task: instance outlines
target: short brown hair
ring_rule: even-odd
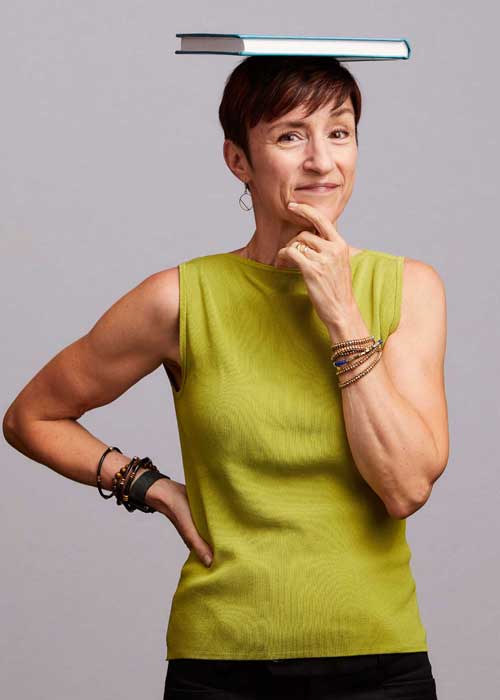
[[[239,63],[226,80],[223,96],[219,108],[219,120],[223,129],[225,139],[229,139],[243,150],[251,167],[253,167],[249,150],[248,137],[248,129],[254,127],[260,120],[272,121],[303,104],[307,108],[306,117],[335,98],[335,104],[340,105],[351,96],[355,117],[355,136],[358,143],[357,127],[361,114],[361,95],[357,82],[348,69],[333,56],[249,56]]]

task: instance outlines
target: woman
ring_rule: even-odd
[[[240,250],[198,257],[152,275],[112,306],[87,334],[57,354],[18,395],[4,418],[4,433],[11,446],[73,480],[110,489],[120,503],[161,512],[171,520],[189,549],[173,599],[167,633],[167,673],[164,698],[436,698],[425,629],[420,618],[404,520],[423,506],[448,460],[448,424],[443,372],[446,335],[445,295],[442,280],[431,265],[404,257],[350,246],[337,230],[337,221],[351,196],[356,171],[361,95],[353,75],[333,57],[249,57],[237,66],[226,83],[219,114],[225,137],[224,156],[228,167],[250,192],[252,205],[240,199],[243,208],[253,208],[256,226],[250,241]],[[87,410],[109,403],[162,363],[171,381],[187,484],[165,478],[146,461],[128,457],[91,435],[77,421]]]

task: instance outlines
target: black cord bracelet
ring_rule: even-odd
[[[122,454],[121,450],[117,447],[112,446],[107,448],[101,457],[98,464],[97,473],[97,487],[100,495],[105,499],[109,499],[115,495],[113,490],[109,495],[104,494],[101,488],[102,481],[101,478],[101,470],[103,462],[105,458],[111,451],[115,450]]]

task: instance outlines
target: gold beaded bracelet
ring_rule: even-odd
[[[374,344],[363,351],[355,354],[352,360],[346,362],[346,366],[341,369],[337,368],[336,372],[337,376],[341,374],[351,370],[355,368],[363,363],[376,352],[381,352],[380,344],[381,340]]]
[[[370,372],[380,359],[382,351],[382,339],[375,341],[374,335],[365,338],[345,340],[335,344],[332,347],[331,361],[335,365],[337,376],[348,371],[352,370],[366,361],[375,354],[377,355],[376,359],[360,373],[343,382],[338,384],[340,389],[358,380]],[[336,361],[338,357],[351,356],[351,359]],[[338,366],[346,365],[339,370]]]

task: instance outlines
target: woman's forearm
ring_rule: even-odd
[[[27,457],[50,468],[63,476],[83,484],[97,487],[96,480],[97,466],[102,455],[108,446],[92,434],[76,420],[69,418],[54,420],[42,420],[28,419],[15,421],[8,426],[4,426],[4,435],[9,444]],[[132,459],[132,458],[113,449],[104,459],[101,470],[102,488],[111,491],[113,477],[118,470]],[[137,472],[136,479],[146,469],[142,467]]]
[[[399,394],[390,377],[382,354],[381,358],[369,372],[358,380],[341,389],[344,421],[351,452],[357,467],[363,477],[384,502],[389,513],[395,517],[406,517],[423,505],[427,499],[432,485],[427,476],[435,468],[436,450],[433,435],[416,410]],[[332,344],[348,339],[366,337],[371,335],[359,313],[354,313],[342,328],[330,328]],[[368,360],[352,370],[339,375],[341,383],[360,373],[376,358],[373,354]]]

